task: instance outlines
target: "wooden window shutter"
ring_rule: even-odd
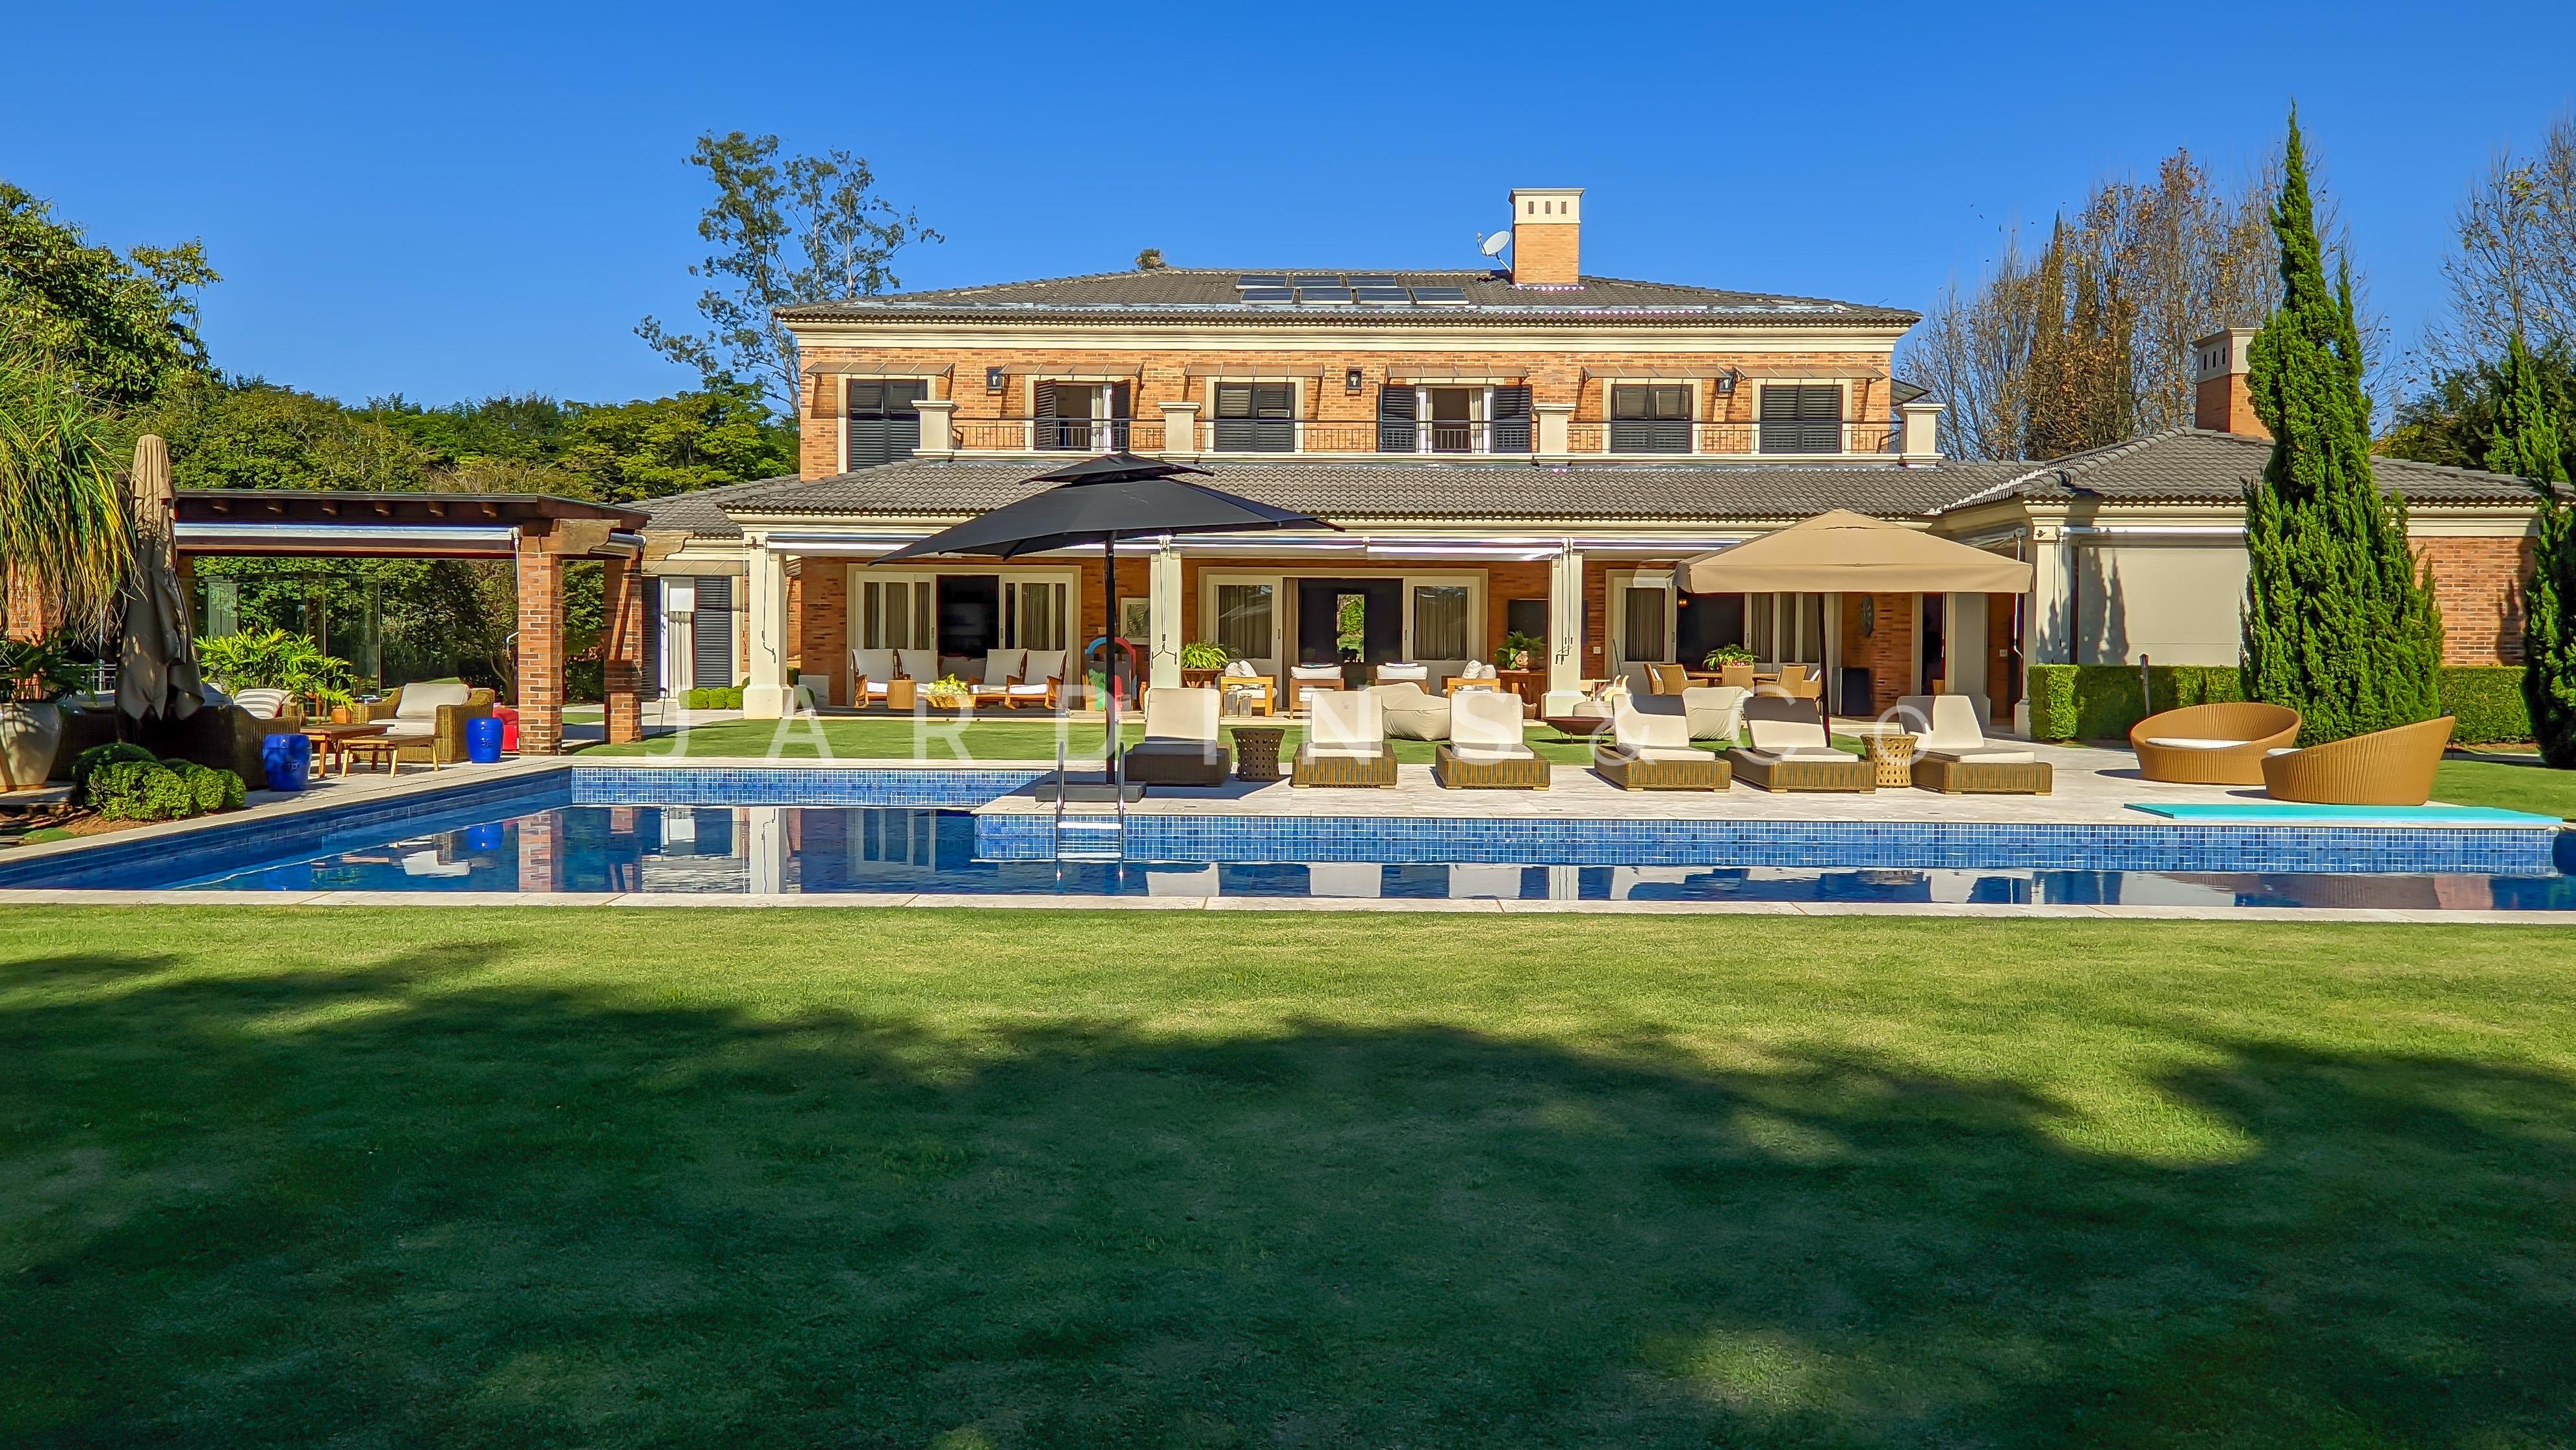
[[[1378,405],[1378,452],[1410,453],[1417,450],[1417,429],[1418,399],[1414,387],[1408,384],[1388,383],[1380,386]]]
[[[1526,453],[1532,451],[1531,414],[1532,390],[1526,385],[1498,386],[1493,393],[1494,414],[1492,422],[1490,450],[1497,453]]]

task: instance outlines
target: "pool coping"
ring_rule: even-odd
[[[1172,897],[1069,897],[894,893],[857,902],[847,896],[704,894],[449,892],[424,899],[422,893],[366,891],[297,892],[0,888],[0,906],[170,907],[296,911],[358,908],[432,910],[449,907],[875,911],[933,909],[1275,913],[1338,912],[1423,912],[1439,914],[1887,917],[2417,925],[2510,925],[2576,930],[2571,914],[2535,911],[2053,904],[1849,902],[1669,902],[1410,898]]]

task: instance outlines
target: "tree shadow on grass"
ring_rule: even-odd
[[[2138,1157],[2083,1151],[2067,1110],[2008,1082],[1924,1075],[1860,1053],[1815,1054],[1723,1071],[1644,1041],[1605,1057],[1433,1028],[1188,1038],[1050,1027],[960,1041],[908,1021],[822,1014],[785,1022],[441,980],[479,963],[472,948],[420,954],[376,970],[225,979],[167,974],[152,956],[78,955],[13,968],[1,1022],[0,1437],[28,1444],[1427,1445],[2544,1445],[2569,1434],[2576,1383],[2576,1148],[2566,1079],[2479,1063],[2211,1043],[2218,1065],[2161,1082],[2182,1147]]]

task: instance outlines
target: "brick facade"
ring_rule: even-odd
[[[644,633],[643,576],[640,562],[613,558],[603,561],[603,634],[601,643],[606,738],[614,744],[641,740],[642,736],[640,695]]]
[[[1914,595],[1907,593],[1844,596],[1841,608],[1841,635],[1837,666],[1869,669],[1871,680],[1871,715],[1882,715],[1910,690],[1918,647]],[[1864,599],[1873,603],[1870,633],[1862,634]],[[1845,714],[1855,713],[1848,701],[1844,703]]]
[[[896,374],[949,375],[934,388],[954,401],[957,444],[967,450],[1014,450],[1022,447],[1032,381],[1089,376],[1133,379],[1134,451],[1162,452],[1162,401],[1198,401],[1203,449],[1213,420],[1213,371],[1298,381],[1298,417],[1308,423],[1307,452],[1359,453],[1373,450],[1379,387],[1392,377],[1461,375],[1522,380],[1531,388],[1534,404],[1573,403],[1570,447],[1579,454],[1602,448],[1612,376],[1638,377],[1656,370],[1711,374],[1733,368],[1759,379],[1767,369],[1844,370],[1857,379],[1845,401],[1845,417],[1878,425],[1889,411],[1886,352],[1766,353],[1529,351],[1458,349],[1404,353],[1325,348],[1268,351],[1154,350],[970,344],[937,350],[815,345],[803,351],[809,367],[849,366]],[[801,397],[800,471],[807,478],[830,477],[842,471],[843,380],[821,372]],[[1722,396],[1704,375],[1694,386],[1694,414],[1704,422],[1743,425],[1742,439],[1750,440],[1760,383],[1748,380]],[[985,373],[996,366],[1006,372],[1003,392],[986,391]],[[1359,391],[1347,388],[1346,371],[1355,366],[1363,373]]]
[[[2533,567],[2533,542],[2525,536],[2419,538],[2413,541],[2417,556],[2430,572],[2444,627],[2444,663],[2451,665],[2523,664],[2523,617],[2520,592]]]

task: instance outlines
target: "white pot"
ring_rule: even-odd
[[[0,789],[25,789],[44,785],[60,744],[64,722],[59,705],[50,702],[0,704]]]

